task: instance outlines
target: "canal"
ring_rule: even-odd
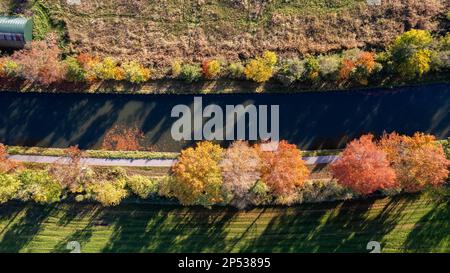
[[[378,136],[384,132],[396,131],[400,133],[411,134],[417,131],[431,133],[442,139],[450,136],[450,84],[434,84],[434,85],[388,89],[379,89],[355,91],[310,92],[291,94],[260,94],[202,95],[203,105],[216,104],[225,109],[226,105],[250,104],[259,105],[279,105],[279,128],[280,138],[296,144],[303,149],[341,148],[350,140],[362,134],[371,132]],[[193,105],[194,95],[147,95],[103,94],[72,94],[24,93],[0,92],[0,144],[48,147],[65,147],[78,144],[82,148],[99,148],[106,132],[117,125],[137,126],[144,132],[146,146],[158,151],[178,151],[182,148],[191,145],[194,141],[175,141],[171,135],[171,126],[178,119],[171,117],[172,108],[177,104]]]

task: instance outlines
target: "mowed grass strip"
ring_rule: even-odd
[[[374,199],[316,204],[309,204],[293,207],[273,207],[257,208],[246,211],[238,211],[231,208],[216,207],[212,209],[194,207],[160,206],[145,204],[124,204],[110,209],[91,204],[70,204],[66,203],[45,206],[28,203],[9,203],[0,206],[0,252],[68,252],[66,246],[69,241],[79,241],[83,252],[367,252],[366,247],[367,243],[374,240],[382,243],[382,252],[450,252],[450,202],[438,202],[422,195],[407,195],[394,198]]]

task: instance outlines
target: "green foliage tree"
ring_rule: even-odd
[[[126,80],[133,83],[140,83],[148,81],[150,79],[151,73],[150,69],[146,68],[139,63],[135,61],[130,61],[132,62],[125,63],[123,66],[125,77]]]
[[[299,81],[303,78],[305,72],[304,61],[302,61],[298,59],[289,59],[291,60],[287,60],[283,61],[281,65],[276,74],[276,79],[281,82],[284,86],[289,86],[294,83],[294,82]]]
[[[84,82],[86,79],[85,74],[86,72],[77,60],[76,58],[70,56],[66,58],[64,62],[66,66],[66,80],[73,82]]]
[[[8,174],[0,174],[0,204],[6,202],[15,197],[21,186],[21,182],[16,176]]]
[[[188,64],[183,64],[180,71],[179,78],[190,83],[197,81],[201,78],[202,72],[202,71],[199,65],[195,64],[191,64],[187,63]]]
[[[431,34],[427,31],[414,29],[404,33],[395,39],[394,43],[390,47],[388,51],[394,70],[406,79],[411,79],[417,76],[422,76],[430,70],[431,57],[434,52],[431,49],[433,41]]]
[[[60,201],[61,196],[62,192],[62,188],[58,181],[51,177],[47,171],[43,170],[25,170],[20,173],[18,177],[22,185],[22,188],[20,194],[20,198],[24,200],[33,200],[39,203],[52,203]]]
[[[109,180],[97,181],[90,186],[90,190],[91,190],[94,196],[95,200],[102,204],[104,206],[115,206],[119,204],[128,195],[128,191],[125,189],[126,183],[126,179],[118,179],[116,180]]]
[[[147,198],[152,194],[156,193],[158,190],[158,184],[156,180],[140,175],[133,175],[127,179],[127,185],[131,190],[132,192],[138,196],[143,199]]]

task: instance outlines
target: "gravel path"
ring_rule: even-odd
[[[177,160],[163,159],[114,159],[92,158],[85,158],[82,160],[84,164],[94,166],[110,166],[133,167],[171,167]],[[20,162],[47,163],[54,163],[58,161],[64,162],[64,158],[60,157],[52,156],[22,155],[11,155],[9,158],[12,160]],[[324,164],[332,163],[338,159],[338,156],[317,156],[313,157],[303,157],[307,165]]]

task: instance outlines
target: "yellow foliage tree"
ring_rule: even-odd
[[[245,73],[246,78],[254,81],[260,83],[268,81],[272,76],[274,72],[276,61],[277,63],[277,57],[275,53],[270,51],[265,51],[262,57],[257,57],[249,62],[246,66],[244,70],[244,75]]]
[[[223,201],[222,190],[222,179],[221,170],[219,164],[223,156],[223,149],[218,145],[207,141],[198,143],[195,148],[188,148],[182,151],[177,163],[173,166],[174,180],[170,188],[170,195],[175,197],[184,205],[192,205],[199,204],[208,207],[212,205]]]
[[[413,78],[417,76],[421,76],[429,71],[430,69],[431,58],[433,53],[432,49],[433,39],[429,31],[414,29],[404,33],[398,37],[396,39],[389,49],[389,53],[395,69],[401,76],[407,79]]]
[[[150,69],[146,68],[139,63],[135,61],[130,62],[123,65],[124,75],[125,79],[133,83],[140,83],[148,81],[150,79],[151,73]]]

